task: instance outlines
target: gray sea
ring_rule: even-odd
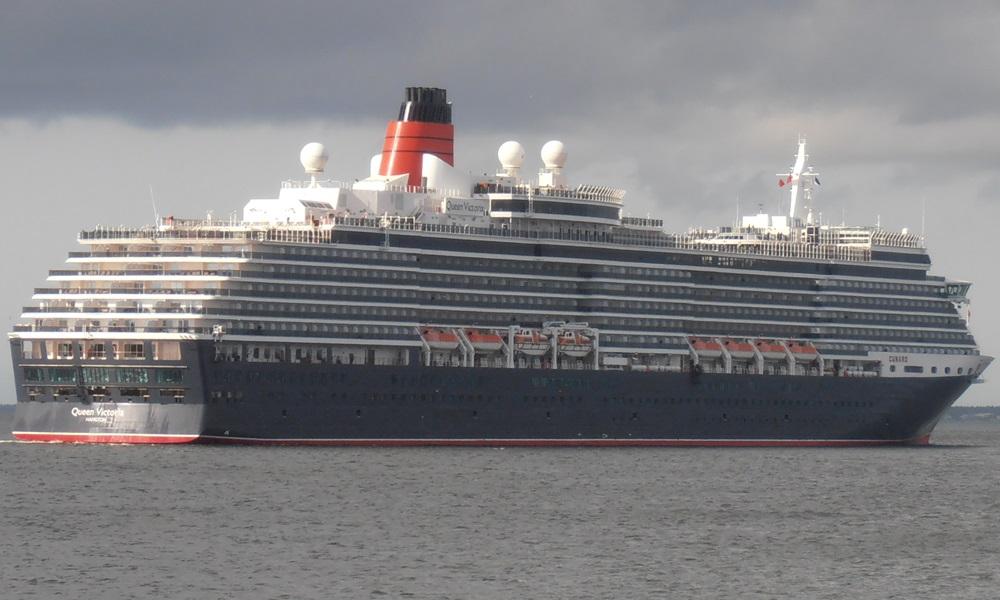
[[[787,449],[383,449],[100,446],[0,443],[0,598],[241,598],[478,598],[1000,598],[1000,428],[952,425],[941,428],[929,448]],[[0,413],[0,429],[9,440],[9,413]]]

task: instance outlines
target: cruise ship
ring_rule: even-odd
[[[10,337],[17,401],[12,433],[18,440],[107,443],[224,443],[247,444],[567,446],[926,444],[942,412],[979,378],[992,359],[980,353],[966,321],[969,283],[929,274],[931,262],[920,235],[877,227],[824,224],[814,217],[813,196],[819,181],[800,139],[794,163],[776,182],[789,193],[788,213],[748,215],[730,226],[668,234],[661,219],[625,216],[623,190],[596,183],[570,184],[565,144],[551,140],[540,149],[543,167],[537,175],[521,173],[526,150],[515,140],[501,144],[496,175],[475,177],[455,167],[452,107],[443,88],[413,87],[406,94],[366,177],[344,182],[325,179],[327,152],[320,143],[308,143],[300,153],[306,180],[283,182],[276,198],[250,199],[240,219],[186,219],[167,216],[146,227],[100,227],[79,233],[80,246],[34,295]]]

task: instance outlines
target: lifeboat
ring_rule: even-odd
[[[548,352],[550,347],[548,337],[537,330],[522,329],[515,333],[514,338],[515,349],[520,352],[529,356],[543,356]]]
[[[764,357],[765,359],[774,360],[783,360],[787,357],[783,346],[777,342],[767,341],[757,341],[755,345]]]
[[[709,340],[701,340],[693,337],[690,341],[691,345],[699,357],[708,358],[718,358],[722,356],[722,346],[717,342]]]
[[[800,342],[788,341],[788,348],[790,352],[797,361],[810,362],[816,360],[819,354],[815,346],[807,342]]]
[[[479,353],[492,353],[501,349],[503,345],[503,341],[502,337],[493,331],[473,329],[466,329],[465,334],[475,351]]]
[[[753,347],[750,343],[731,340],[726,340],[724,343],[725,348],[732,357],[738,359],[752,359],[755,355]]]
[[[593,343],[589,337],[572,331],[568,331],[559,335],[558,342],[559,351],[571,357],[583,357],[590,353],[593,347]]]
[[[425,328],[421,330],[421,336],[430,348],[434,350],[453,350],[457,348],[460,342],[458,336],[454,333],[442,329],[432,328]]]

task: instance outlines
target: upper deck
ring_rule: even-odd
[[[874,228],[868,231],[868,243],[837,244],[759,236],[734,238],[715,230],[694,230],[679,235],[645,227],[616,227],[604,231],[526,228],[510,227],[503,223],[480,227],[456,224],[426,223],[411,217],[377,217],[331,216],[306,224],[269,224],[225,223],[221,221],[165,219],[157,227],[99,227],[79,232],[79,241],[84,244],[133,243],[137,244],[173,240],[180,242],[258,241],[307,244],[332,244],[334,230],[353,230],[375,232],[414,232],[483,239],[522,241],[547,241],[586,245],[646,249],[669,249],[714,256],[758,256],[764,258],[846,262],[901,262],[925,266],[930,262],[918,237]]]

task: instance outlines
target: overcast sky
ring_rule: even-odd
[[[973,330],[987,354],[1000,351],[1000,283],[990,242],[1000,224],[1000,35],[1000,5],[993,3],[708,2],[686,4],[607,2],[251,2],[61,2],[7,0],[0,21],[0,179],[7,211],[0,307],[10,328],[49,268],[57,267],[74,247],[78,230],[98,224],[142,224],[152,221],[151,187],[160,213],[194,217],[238,211],[249,197],[273,197],[281,180],[299,176],[298,150],[306,141],[324,141],[332,155],[327,174],[344,180],[366,175],[368,158],[379,150],[386,121],[394,117],[405,85],[445,86],[453,102],[459,167],[479,172],[496,170],[495,148],[506,139],[519,139],[528,150],[528,172],[538,167],[537,151],[547,138],[564,140],[569,152],[569,180],[627,188],[627,213],[662,216],[671,230],[727,224],[742,210],[788,208],[773,174],[788,169],[799,133],[808,135],[811,159],[823,177],[815,204],[825,220],[921,230],[921,206],[926,204],[926,234],[936,274],[973,281]],[[1000,404],[1000,366],[986,384],[974,386],[959,403]],[[12,390],[9,368],[0,369],[0,389]]]

